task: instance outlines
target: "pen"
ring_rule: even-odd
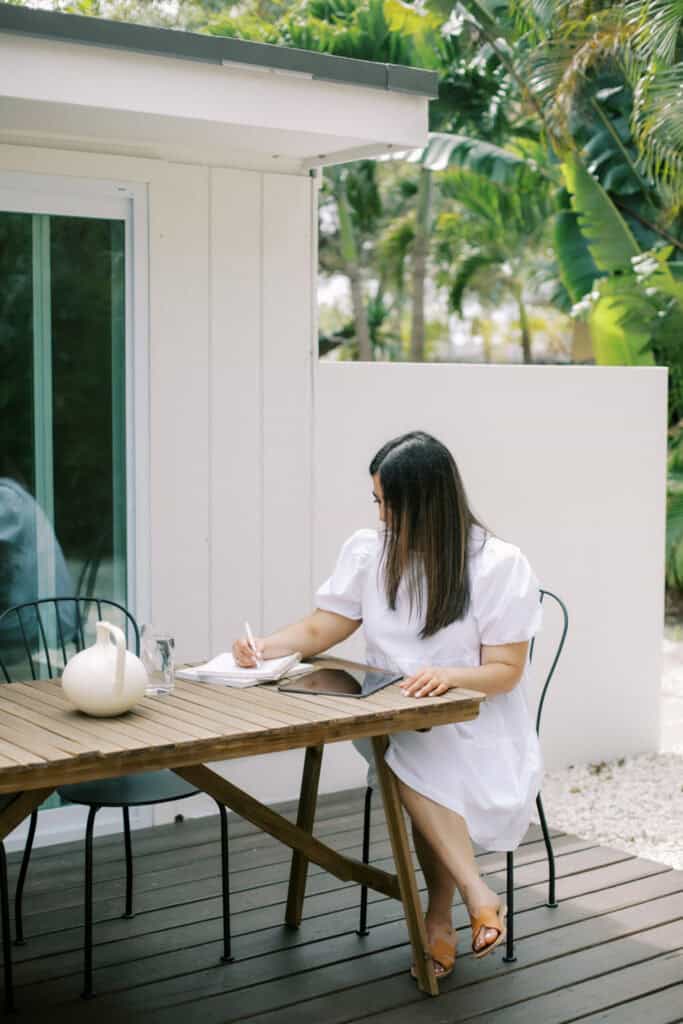
[[[260,667],[262,660],[256,648],[254,637],[248,621],[245,621],[245,632],[249,646],[256,660],[257,668]]]

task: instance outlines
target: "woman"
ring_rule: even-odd
[[[266,658],[297,649],[307,658],[345,640],[363,623],[367,645],[366,663],[403,672],[402,692],[413,698],[439,695],[459,686],[486,693],[477,720],[393,735],[385,759],[398,781],[401,799],[411,819],[416,852],[428,886],[427,932],[436,974],[442,977],[453,970],[457,939],[452,922],[453,895],[456,885],[470,914],[474,956],[488,955],[505,937],[505,907],[480,876],[471,842],[490,850],[510,851],[519,844],[529,824],[542,773],[540,750],[520,684],[525,678],[529,641],[540,627],[542,617],[537,579],[520,549],[491,535],[470,510],[458,469],[449,451],[432,436],[416,430],[386,443],[369,464],[382,529],[357,531],[344,543],[332,576],[317,590],[315,611],[305,619],[255,643],[258,655]],[[245,638],[232,645],[235,658],[243,667],[255,664],[254,654]]]

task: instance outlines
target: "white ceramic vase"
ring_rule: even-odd
[[[67,698],[76,708],[89,715],[100,717],[117,716],[127,711],[143,698],[148,681],[147,671],[138,657],[126,649],[126,640],[122,630],[109,622],[100,621],[96,623],[96,643],[74,655],[66,664],[62,677],[62,687]]]

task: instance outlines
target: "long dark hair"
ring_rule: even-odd
[[[487,532],[486,528],[471,511],[457,465],[448,449],[434,437],[422,431],[412,431],[387,442],[374,456],[369,467],[370,474],[379,475],[386,512],[386,528],[380,562],[389,607],[395,611],[397,594],[402,578],[406,578],[411,611],[425,617],[420,636],[425,638],[464,616],[470,605],[470,583],[467,560],[468,543],[472,526],[477,525]],[[423,587],[426,582],[426,610],[423,606]]]

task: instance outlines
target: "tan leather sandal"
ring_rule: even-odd
[[[501,904],[497,907],[482,907],[477,914],[470,917],[472,933],[472,951],[475,958],[481,958],[487,955],[505,939],[507,932],[505,921],[507,913],[507,907]],[[487,943],[484,947],[477,949],[474,944],[477,936],[482,928],[499,931],[497,937],[491,942]]]
[[[429,944],[428,949],[430,955],[435,965],[442,967],[441,971],[435,970],[435,977],[439,980],[449,976],[453,971],[456,958],[457,940],[457,933],[454,933],[452,942],[450,942],[444,937],[438,937]],[[417,981],[417,976],[415,964],[412,964],[410,971],[412,977]]]

